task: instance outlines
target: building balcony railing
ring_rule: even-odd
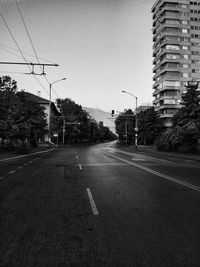
[[[180,75],[182,68],[180,67],[171,67],[167,66],[165,67],[164,67],[160,70],[153,76],[153,80],[154,80],[158,77],[164,73],[168,71],[170,72],[174,72],[172,73],[176,72],[177,74],[176,78],[177,77],[180,77]],[[173,75],[172,77],[174,77]]]
[[[181,105],[179,104],[160,104],[159,110],[160,108],[160,110],[165,109],[180,109],[181,107]]]
[[[175,90],[179,91],[184,87],[180,86],[164,86],[161,88],[159,88],[160,93],[164,91],[170,91],[170,90],[174,91]]]
[[[175,115],[174,114],[170,114],[168,113],[166,114],[160,114],[160,116],[158,117],[163,118],[171,118]]]

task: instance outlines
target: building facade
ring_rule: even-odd
[[[195,81],[200,80],[200,0],[193,1],[185,0],[157,0],[152,8],[153,20],[153,62],[154,66],[153,70],[154,74],[153,78],[154,82],[153,87],[154,105],[156,110],[159,111],[160,115],[164,122],[165,126],[170,127],[172,124],[171,119],[173,116],[181,106],[181,97],[184,90],[185,92],[185,85],[188,81],[195,80]]]

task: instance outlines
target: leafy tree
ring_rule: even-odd
[[[199,99],[200,93],[198,90],[198,83],[190,82],[186,85],[187,92],[183,94],[182,99],[182,103],[183,107],[174,115],[173,120],[173,127],[162,135],[158,143],[158,149],[162,150],[186,152],[193,152],[197,151],[198,147],[198,140],[200,137],[200,103]]]
[[[15,118],[16,124],[15,138],[19,139],[24,143],[25,139],[28,139],[30,143],[34,146],[36,146],[38,139],[41,139],[45,133],[47,124],[44,110],[45,108],[39,104],[31,100],[28,95],[24,92],[23,91],[17,93],[18,103],[18,111]]]
[[[196,151],[198,146],[198,140],[200,137],[200,98],[199,100],[200,92],[198,91],[198,87],[199,83],[189,82],[186,86],[187,90],[186,93],[184,93],[182,97],[182,101],[183,107],[174,115],[173,120],[173,124],[175,129],[178,127],[182,127],[183,130],[182,143],[179,147],[178,150],[184,151]]]
[[[129,109],[130,110],[126,110],[117,117],[115,121],[116,132],[118,136],[118,140],[122,142],[126,142],[129,144],[134,143],[135,137],[134,131],[135,125],[135,117],[133,111]]]
[[[96,121],[84,110],[83,111],[82,107],[70,99],[66,98],[67,99],[57,99],[58,108],[59,108],[67,123],[66,125],[65,138],[66,142],[67,140],[71,143],[96,142],[99,141],[110,140],[114,138],[113,134],[105,127],[100,127]],[[58,129],[63,127],[63,117],[57,125]],[[73,124],[74,122],[79,123],[79,125],[75,125]]]
[[[163,126],[161,120],[159,119],[159,115],[154,109],[154,107],[151,107],[147,109],[138,113],[138,123],[139,133],[138,131],[139,137],[139,143],[145,145],[149,145],[154,144],[158,137]]]
[[[1,103],[0,108],[0,135],[3,145],[5,140],[9,140],[10,146],[16,144],[20,140],[25,145],[25,140],[29,141],[31,144],[36,145],[36,141],[44,134],[46,126],[46,122],[44,110],[39,104],[32,101],[28,97],[25,92],[17,92],[17,83],[11,77],[7,76],[0,77],[0,99]]]
[[[0,136],[2,140],[2,144],[3,144],[5,139],[11,141],[12,137],[11,131],[15,129],[14,114],[16,113],[17,99],[16,100],[17,85],[16,81],[12,80],[9,76],[4,76],[0,78],[0,103],[1,101],[0,110]]]
[[[138,140],[139,144],[148,145],[153,144],[158,137],[159,134],[162,128],[162,124],[157,113],[155,111],[153,107],[143,111],[142,111],[137,114],[139,131],[138,132]],[[118,116],[115,122],[116,127],[116,131],[118,135],[119,140],[123,142],[127,141],[128,145],[135,142],[135,122],[136,118],[134,113],[130,110],[126,110],[126,111]]]

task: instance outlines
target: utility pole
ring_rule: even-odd
[[[65,118],[63,121],[63,146],[65,143]]]
[[[135,126],[134,130],[135,134],[135,149],[139,148],[138,147],[138,123],[137,108],[137,103],[138,99],[137,96],[136,96],[133,94],[124,90],[123,89],[122,93],[125,93],[130,95],[134,97],[136,101],[136,106],[135,113],[136,111],[135,118]]]

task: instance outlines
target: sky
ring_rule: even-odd
[[[151,8],[156,0],[0,0],[0,30],[1,34],[0,43],[0,54],[1,62],[25,62],[24,59],[31,62],[38,63],[33,49],[34,48],[40,63],[52,64],[57,63],[59,67],[51,66],[45,67],[46,76],[39,75],[35,76],[26,74],[32,71],[25,65],[12,65],[0,64],[0,76],[8,75],[17,81],[18,89],[37,94],[39,90],[43,98],[49,99],[49,84],[65,77],[68,79],[53,84],[52,99],[61,98],[69,98],[84,107],[98,108],[110,112],[111,110],[120,111],[131,108],[135,109],[135,98],[120,91],[124,90],[131,93],[138,97],[138,105],[152,103],[152,83],[153,70],[152,57],[152,19]],[[34,72],[41,73],[41,68],[34,66]],[[23,21],[20,15],[19,8],[23,17]],[[26,31],[27,27],[31,42]],[[22,21],[26,23],[26,29]],[[22,51],[22,56],[18,48]]]

